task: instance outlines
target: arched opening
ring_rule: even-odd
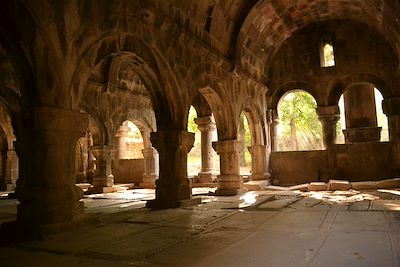
[[[117,140],[117,147],[118,159],[140,159],[144,157],[142,151],[144,148],[144,144],[142,134],[136,124],[128,120],[123,122],[118,131],[116,136]]]
[[[334,48],[331,41],[330,42],[330,38],[325,38],[321,44],[320,47],[320,57],[321,67],[331,67],[335,66]]]
[[[201,168],[201,134],[195,121],[195,120],[198,116],[196,110],[192,105],[189,110],[188,121],[188,132],[191,132],[195,134],[195,140],[193,146],[193,147],[188,154],[187,166],[188,174],[189,177],[193,177],[195,176],[200,172]]]
[[[248,117],[249,115],[244,112],[243,112],[240,117],[239,121],[238,132],[239,150],[239,160],[240,174],[246,177],[250,176],[251,172],[252,160],[251,154],[249,150],[249,148],[252,144],[254,142],[252,139],[252,135],[250,131],[249,125],[250,125]]]
[[[316,112],[317,104],[313,96],[307,92],[302,90],[295,90],[287,93],[279,100],[277,109],[280,122],[278,125],[277,138],[278,138],[277,147],[277,151],[293,151],[316,150],[322,149],[322,128]]]
[[[6,190],[6,186],[7,182],[6,181],[6,171],[7,153],[7,149],[8,149],[6,136],[4,131],[1,126],[0,129],[0,191],[5,190]]]
[[[219,173],[219,158],[216,153],[212,148],[211,144],[213,141],[217,141],[217,133],[215,125],[214,115],[199,117],[195,108],[192,105],[189,110],[188,119],[188,132],[191,132],[195,134],[195,139],[194,144],[188,155],[187,166],[188,172],[188,176],[194,179],[194,184],[203,183],[212,183],[218,171]]]
[[[348,86],[340,98],[338,104],[340,111],[340,119],[337,125],[337,143],[339,144],[359,142],[379,142],[389,141],[388,119],[384,113],[383,114],[382,103],[383,97],[380,91],[372,84],[359,83]]]

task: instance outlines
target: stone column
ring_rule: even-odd
[[[267,146],[263,145],[255,145],[248,147],[249,153],[250,151],[252,161],[251,180],[265,180],[269,179],[270,176],[267,170]]]
[[[196,124],[201,132],[201,171],[198,175],[198,181],[201,183],[211,183],[216,179],[214,172],[215,172],[214,163],[214,158],[212,144],[212,140],[213,132],[216,129],[215,124],[208,115],[207,117],[199,117],[195,119]]]
[[[129,128],[129,127],[128,127],[124,125],[120,126],[116,134],[116,153],[116,160],[123,159],[125,158],[126,152],[126,137],[128,136]]]
[[[218,187],[216,193],[218,195],[235,195],[241,192],[242,184],[242,179],[240,175],[239,161],[238,154],[240,143],[236,140],[225,140],[223,141],[213,142],[213,147],[217,152],[220,157],[220,175],[218,175]]]
[[[317,114],[320,121],[322,125],[323,143],[323,148],[326,149],[330,148],[330,147],[336,143],[336,129],[337,123],[340,118],[340,111],[338,106],[321,106],[317,107]]]
[[[9,150],[7,151],[6,168],[6,178],[7,190],[14,190],[16,186],[16,182],[18,178],[19,166],[18,158],[17,154],[15,150]]]
[[[141,183],[141,187],[146,188],[155,188],[155,182],[157,178],[156,165],[158,161],[158,155],[157,151],[153,147],[149,147],[142,150],[143,156],[144,156],[145,168],[145,172],[143,175],[143,183]]]
[[[19,222],[25,225],[42,225],[62,223],[70,223],[76,214],[83,212],[83,203],[78,201],[84,196],[82,190],[75,186],[74,167],[75,146],[80,136],[84,136],[88,125],[87,115],[74,111],[42,106],[34,108],[26,113],[15,114],[14,127],[17,136],[16,149],[19,158],[20,168],[20,175],[17,182],[16,195],[19,201],[17,217]]]
[[[93,178],[93,186],[95,189],[111,187],[114,186],[114,177],[112,174],[112,160],[114,152],[113,147],[106,145],[93,146],[92,152],[95,158],[96,158],[95,162],[96,166],[95,176]]]
[[[92,151],[93,149],[93,138],[91,133],[89,132],[88,131],[86,135],[87,137],[88,156],[87,175],[87,181],[92,184],[93,184],[93,180],[95,168],[95,158]]]
[[[354,85],[347,89],[343,95],[344,99],[346,123],[346,130],[343,131],[346,143],[367,142],[380,142],[380,136],[381,128],[377,126],[376,108],[375,101],[374,88],[372,85],[364,84]]]
[[[278,147],[278,131],[279,119],[278,114],[276,109],[269,109],[269,123],[270,131],[271,147],[271,151],[277,151]]]
[[[388,99],[384,99],[382,102],[383,111],[386,115],[388,119],[389,133],[391,145],[391,159],[393,168],[397,170],[396,175],[400,175],[400,97],[393,97]]]
[[[156,199],[147,203],[147,207],[158,208],[172,208],[181,206],[191,199],[192,194],[190,181],[187,176],[187,157],[188,153],[193,146],[194,140],[194,134],[186,131],[172,130],[161,130],[151,133],[151,142],[157,150],[159,154],[159,162],[160,168],[159,179],[156,180]]]

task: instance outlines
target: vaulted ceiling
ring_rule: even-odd
[[[315,23],[332,20],[350,19],[367,25],[380,33],[390,44],[395,52],[400,56],[400,1],[396,0],[268,0],[204,0],[200,1],[196,0],[181,1],[177,0],[155,0],[150,2],[158,11],[169,17],[197,37],[201,39],[221,54],[239,64],[239,66],[254,76],[265,80],[266,66],[279,49],[285,40],[298,30]]]

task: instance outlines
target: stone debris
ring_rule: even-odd
[[[308,191],[325,191],[329,188],[328,187],[327,183],[323,182],[311,182],[308,187]]]
[[[329,180],[328,185],[328,189],[329,191],[342,190],[347,190],[351,189],[351,184],[346,180]]]
[[[392,178],[394,179],[390,179],[382,180],[377,182],[377,186],[379,189],[392,188],[400,188],[400,178]]]
[[[266,189],[269,183],[268,180],[257,180],[253,181],[250,181],[243,184],[243,187],[248,190],[251,191],[258,191]]]
[[[351,182],[351,188],[355,190],[367,190],[376,189],[378,188],[377,183],[378,182],[372,181],[367,181],[363,182]]]

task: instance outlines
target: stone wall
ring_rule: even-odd
[[[394,173],[391,167],[390,152],[390,142],[371,143],[364,143],[344,144],[334,145],[333,149],[328,152],[327,150],[320,151],[296,151],[272,152],[270,161],[271,173],[272,179],[277,179],[281,185],[288,185],[299,184],[314,181],[322,180],[321,173],[326,173],[327,169],[338,170],[339,177],[324,177],[328,179],[345,179],[351,181],[382,180],[393,177]]]
[[[359,143],[340,145],[335,145],[334,147],[338,168],[342,169],[344,178],[351,181],[380,180],[393,177],[391,168],[390,151],[390,142],[381,142],[379,143]]]
[[[270,160],[271,172],[271,178],[279,180],[280,184],[286,185],[299,184],[307,182],[315,181],[319,181],[319,173],[321,169],[327,168],[328,164],[327,157],[327,151],[316,150],[314,151],[292,151],[272,152]]]
[[[113,172],[114,178],[114,182],[117,183],[139,183],[143,182],[143,176],[145,169],[145,164],[144,159],[121,159],[118,163],[118,168],[116,168]]]

